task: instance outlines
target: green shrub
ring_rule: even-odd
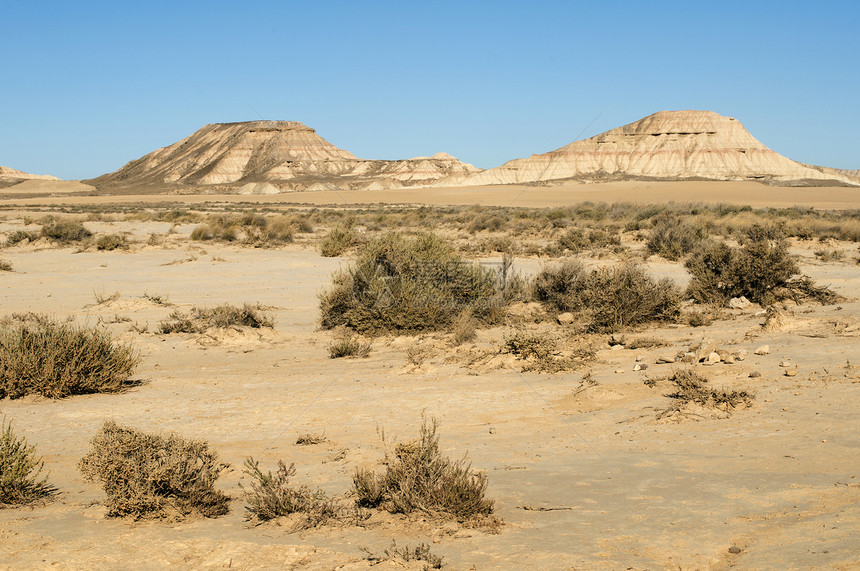
[[[118,249],[124,249],[128,248],[128,241],[126,236],[118,234],[110,234],[108,235],[103,235],[98,238],[96,242],[96,246],[98,250],[110,251]]]
[[[368,243],[359,250],[356,261],[345,269],[334,274],[332,287],[320,296],[321,321],[324,329],[345,326],[358,331],[395,330],[412,331],[447,329],[463,309],[469,308],[477,322],[490,323],[501,318],[505,302],[501,273],[463,261],[454,249],[440,238],[432,234],[422,234],[412,238],[390,233]]]
[[[298,488],[290,486],[290,480],[296,473],[294,465],[286,466],[283,461],[278,461],[278,469],[276,473],[269,472],[263,473],[257,461],[250,457],[246,459],[244,473],[252,478],[250,489],[243,489],[246,502],[246,520],[265,521],[293,514],[301,514],[304,518],[296,527],[300,529],[314,527],[328,520],[338,517],[340,510],[336,503],[321,490],[312,491],[304,485]]]
[[[355,233],[352,228],[346,225],[338,225],[332,228],[320,244],[320,250],[323,257],[336,257],[342,255],[355,241]]]
[[[664,216],[657,219],[650,231],[647,243],[648,251],[652,254],[657,254],[669,260],[677,260],[693,251],[707,239],[707,232],[704,225],[687,222],[675,217]]]
[[[172,312],[167,320],[160,322],[159,327],[160,332],[164,334],[177,333],[201,333],[212,327],[219,328],[225,328],[233,326],[241,326],[254,328],[273,327],[275,322],[270,315],[263,312],[263,308],[259,305],[253,306],[248,304],[238,307],[227,304],[223,304],[212,308],[204,308],[194,307],[187,313],[176,311]]]
[[[393,458],[386,456],[384,472],[380,474],[364,469],[358,469],[353,476],[353,489],[359,506],[381,508],[393,513],[405,513],[420,512],[457,518],[468,518],[486,516],[492,513],[494,502],[486,498],[487,479],[484,474],[474,472],[466,459],[452,460],[443,456],[439,449],[436,419],[422,422],[419,439],[396,445]]]
[[[741,247],[736,248],[723,243],[709,244],[699,249],[687,261],[685,265],[693,276],[688,288],[688,295],[700,303],[714,303],[724,305],[732,298],[744,296],[752,302],[765,304],[790,296],[789,280],[800,271],[795,261],[788,253],[785,243],[781,241],[749,240]]]
[[[641,266],[631,263],[589,271],[577,260],[567,260],[559,264],[544,267],[536,277],[534,286],[536,298],[560,311],[570,311],[582,314],[587,318],[589,331],[609,332],[654,321],[661,322],[674,321],[680,313],[681,291],[668,277],[658,281],[650,277]]]
[[[131,376],[140,360],[138,353],[131,345],[115,343],[108,332],[99,329],[79,327],[69,324],[62,324],[41,317],[36,320],[18,321],[6,318],[0,325],[0,397],[18,398],[30,394],[37,394],[51,398],[60,398],[72,395],[105,392],[117,392],[129,386]]]
[[[42,235],[47,238],[60,243],[78,242],[90,237],[93,234],[79,222],[70,220],[49,223],[42,228]]]
[[[107,496],[108,516],[155,517],[183,517],[194,513],[213,518],[227,513],[229,498],[214,487],[214,483],[227,465],[218,462],[217,454],[209,451],[207,442],[200,440],[188,440],[174,434],[165,436],[148,433],[106,422],[92,440],[92,450],[79,462],[79,469],[88,480],[100,483]]]
[[[43,461],[35,456],[35,447],[28,445],[24,438],[18,438],[12,430],[11,421],[7,424],[5,418],[0,423],[0,507],[22,505],[50,497],[56,494],[56,489],[47,483],[46,477],[41,477],[43,466]]]

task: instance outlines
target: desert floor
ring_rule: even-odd
[[[318,330],[318,295],[348,258],[322,258],[316,250],[296,243],[276,250],[179,241],[110,252],[31,246],[6,248],[0,253],[16,270],[0,273],[0,315],[31,311],[107,328],[118,338],[136,343],[144,357],[137,376],[144,383],[124,393],[73,397],[57,401],[34,397],[0,400],[0,410],[37,449],[62,496],[48,505],[0,510],[0,568],[124,569],[201,568],[274,569],[365,569],[373,566],[359,547],[379,553],[391,544],[429,543],[450,569],[595,569],[858,568],[860,564],[860,433],[857,414],[860,389],[860,267],[853,258],[827,263],[816,260],[809,245],[794,244],[803,272],[852,300],[835,306],[785,304],[767,327],[760,306],[728,311],[707,328],[678,325],[640,329],[627,336],[661,338],[664,347],[632,350],[601,346],[593,363],[577,371],[554,374],[524,372],[514,358],[496,353],[509,328],[480,329],[476,342],[453,349],[447,334],[376,338],[367,359],[329,359],[330,332]],[[276,522],[253,527],[245,523],[240,484],[244,459],[251,455],[271,470],[279,459],[297,465],[297,481],[338,495],[348,490],[355,467],[376,464],[386,451],[379,432],[403,440],[415,437],[423,412],[440,420],[441,448],[453,457],[468,453],[474,467],[487,473],[498,516],[506,523],[497,534],[452,524],[376,515],[363,526],[331,526],[294,533]],[[206,440],[232,468],[217,483],[235,498],[228,516],[175,523],[106,519],[101,488],[83,480],[75,465],[89,449],[89,440],[107,419],[145,430],[171,431]],[[657,419],[669,403],[666,385],[647,386],[643,381],[665,377],[681,364],[656,364],[657,357],[682,352],[707,338],[729,352],[748,351],[745,361],[696,367],[716,385],[755,392],[753,406],[729,411],[703,410]],[[276,328],[165,335],[155,333],[158,322],[175,310],[226,302],[270,305]],[[783,189],[757,186],[759,193],[772,193],[774,206],[806,204],[856,209],[860,196],[852,189]],[[711,201],[761,205],[769,198],[739,184]],[[133,231],[139,238],[169,229],[169,223],[99,223],[87,226]],[[634,200],[641,187],[607,186],[586,201]],[[704,189],[673,187],[651,200],[704,200]],[[685,282],[688,275],[681,264],[652,260],[649,271]],[[551,202],[558,188],[529,191],[515,200],[539,206]],[[313,446],[295,446],[298,434],[324,432],[327,442]],[[420,366],[408,362],[407,349],[425,345],[428,358]],[[461,198],[431,198],[466,204],[483,202],[487,195],[472,190]],[[519,191],[498,188],[491,203],[505,203]],[[389,561],[376,567],[422,569],[422,563]],[[534,272],[542,262],[534,259],[516,262],[522,272]],[[114,301],[97,304],[94,296],[121,293]],[[322,192],[295,201],[327,200]],[[29,204],[59,199],[14,199]],[[109,201],[103,197],[76,197],[81,201]],[[274,200],[279,197],[237,197],[243,200]],[[7,219],[0,233],[19,224]],[[637,358],[649,368],[633,371]],[[171,306],[151,301],[162,295]],[[770,354],[753,354],[766,344]]]

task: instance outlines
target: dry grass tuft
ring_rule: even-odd
[[[730,412],[738,406],[750,406],[755,397],[752,393],[745,391],[730,391],[723,389],[715,389],[708,386],[708,380],[691,369],[675,371],[667,380],[675,386],[675,392],[665,395],[674,400],[673,404],[657,416],[660,418],[681,412],[685,407],[692,403],[707,408],[719,409],[725,412]]]
[[[12,430],[11,421],[7,424],[5,418],[0,423],[0,508],[23,505],[48,499],[57,493],[56,489],[47,482],[47,477],[41,477],[43,466],[43,461],[35,456],[35,447],[27,444],[26,439],[17,437]]]
[[[341,255],[354,244],[356,237],[355,232],[350,225],[339,224],[333,227],[320,243],[320,251],[322,256],[327,257],[336,257]]]
[[[329,355],[332,359],[336,358],[353,357],[365,358],[369,355],[371,347],[371,341],[364,341],[357,335],[348,329],[344,328],[336,334],[334,339],[328,347]]]
[[[106,422],[92,440],[92,450],[79,462],[79,468],[87,479],[100,483],[107,495],[108,517],[171,518],[181,519],[193,513],[212,518],[229,512],[229,498],[214,487],[214,483],[227,465],[218,462],[217,454],[210,451],[205,441],[185,439],[175,434],[164,436],[148,433]]]
[[[7,318],[0,322],[0,397],[18,398],[30,394],[37,394],[50,398],[62,398],[72,395],[119,391],[131,385],[130,379],[140,360],[138,353],[131,345],[115,343],[108,332],[100,329],[90,329],[53,321],[43,316],[36,319],[19,320]]]
[[[353,490],[358,505],[362,507],[380,508],[393,513],[411,514],[417,512],[462,520],[472,518],[485,517],[492,513],[494,502],[486,498],[487,479],[484,474],[474,472],[466,459],[454,460],[441,456],[437,433],[438,423],[435,419],[422,422],[419,438],[413,441],[397,444],[392,458],[386,453],[384,472],[380,474],[368,469],[358,469],[353,475]]]
[[[392,541],[391,547],[385,549],[382,554],[377,554],[364,547],[359,548],[366,554],[365,559],[375,565],[388,561],[400,561],[404,562],[419,561],[425,561],[424,570],[435,569],[441,569],[444,565],[444,558],[433,554],[429,545],[420,543],[414,547],[398,547],[396,541]]]
[[[274,328],[274,321],[271,316],[263,312],[263,308],[259,305],[253,306],[245,303],[243,307],[239,307],[223,304],[212,308],[205,308],[193,307],[188,314],[175,310],[167,319],[159,323],[159,330],[161,334],[180,333],[202,333],[211,328],[225,328],[233,326],[242,326],[254,328]]]
[[[52,222],[42,227],[42,236],[59,243],[79,242],[92,236],[92,233],[79,222],[70,220]]]

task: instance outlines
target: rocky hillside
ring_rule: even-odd
[[[472,174],[456,174],[436,182],[440,186],[513,184],[571,180],[589,181],[635,179],[683,180],[688,179],[731,180],[758,180],[775,184],[800,185],[835,184],[860,186],[860,178],[850,172],[811,166],[793,161],[771,150],[756,139],[735,119],[707,111],[664,111],[588,139],[577,141],[554,151],[508,162],[499,167]]]
[[[292,190],[354,189],[380,189],[416,185],[427,185],[443,177],[478,172],[476,168],[444,153],[403,160],[362,160],[322,139],[312,128],[295,121],[253,121],[236,123],[209,124],[183,140],[155,151],[127,164],[118,171],[87,181],[101,190],[197,191],[202,192],[222,191],[255,194],[268,194]]]

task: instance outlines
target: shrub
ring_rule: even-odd
[[[460,345],[464,343],[472,341],[476,336],[476,323],[469,309],[465,309],[457,316],[453,324],[453,341],[455,345]]]
[[[554,373],[566,371],[577,368],[584,364],[586,360],[594,357],[595,353],[592,347],[584,345],[576,347],[573,351],[562,352],[559,348],[556,340],[546,335],[519,331],[510,336],[506,337],[502,351],[514,355],[519,359],[525,361],[523,371],[532,371]]]
[[[493,501],[486,498],[487,479],[484,474],[474,472],[466,459],[454,460],[442,456],[439,447],[437,434],[438,422],[432,418],[429,423],[425,419],[422,423],[419,439],[399,444],[395,447],[393,459],[386,454],[385,470],[381,475],[366,469],[358,469],[353,476],[353,489],[359,506],[381,508],[393,513],[410,513],[419,512],[463,519],[489,515],[493,510]]]
[[[501,230],[505,223],[505,220],[499,216],[486,213],[480,213],[473,218],[468,227],[468,232],[473,234],[480,231],[486,230],[493,231],[497,231]]]
[[[338,225],[332,228],[320,244],[320,250],[323,257],[336,257],[341,255],[352,245],[355,240],[355,233],[348,225]]]
[[[178,311],[172,312],[167,320],[160,322],[159,327],[160,332],[164,334],[177,333],[201,333],[212,327],[219,328],[225,328],[233,326],[242,326],[254,328],[273,327],[275,322],[271,316],[263,312],[263,308],[259,305],[253,306],[245,303],[241,308],[227,304],[223,304],[212,308],[205,308],[193,307],[188,314]]]
[[[103,235],[98,238],[96,242],[96,246],[98,250],[112,251],[119,248],[124,249],[128,248],[128,243],[127,239],[124,235],[116,234],[111,234],[107,235]]]
[[[709,244],[696,251],[685,264],[693,276],[688,288],[688,295],[700,303],[714,303],[725,305],[731,298],[744,296],[755,303],[766,304],[789,295],[788,285],[791,277],[800,271],[794,259],[788,254],[785,243],[781,241],[749,240],[739,249],[723,243]]]
[[[18,438],[12,430],[11,422],[7,424],[5,418],[0,423],[0,508],[8,506],[22,505],[53,496],[56,492],[55,488],[47,483],[47,479],[40,476],[43,469],[43,461],[35,456],[35,447],[28,445],[24,438]]]
[[[205,441],[184,439],[174,433],[166,436],[147,433],[131,428],[119,426],[113,422],[106,422],[92,440],[92,450],[79,462],[79,468],[88,480],[100,483],[107,496],[108,516],[155,517],[183,517],[195,513],[209,518],[228,513],[228,498],[213,485],[226,465],[218,462],[216,453],[210,452]]]
[[[11,263],[4,260],[0,260],[0,271],[5,271],[9,272],[13,271],[13,267]]]
[[[394,330],[413,331],[444,329],[449,327],[459,313],[468,307],[478,322],[489,323],[501,318],[505,302],[499,274],[489,269],[463,261],[452,247],[434,234],[424,234],[408,239],[392,232],[366,244],[358,252],[356,261],[347,268],[334,274],[332,288],[320,295],[321,321],[324,329],[343,326],[359,331]]]
[[[78,242],[90,237],[93,234],[79,222],[70,220],[50,223],[42,227],[42,235],[47,238],[61,243]]]
[[[245,499],[248,502],[246,520],[265,521],[293,514],[303,514],[303,520],[295,527],[302,528],[314,527],[339,515],[340,510],[333,500],[320,490],[312,491],[305,486],[295,488],[290,485],[290,480],[296,473],[294,465],[286,466],[283,461],[278,461],[278,470],[274,475],[270,472],[263,473],[257,461],[249,457],[245,463],[244,473],[252,478],[249,490],[243,488]]]
[[[385,549],[382,554],[377,554],[364,547],[359,548],[366,553],[365,559],[373,565],[388,561],[401,561],[405,562],[416,561],[425,561],[424,570],[435,569],[441,569],[444,564],[444,558],[433,553],[429,545],[421,543],[414,547],[398,547],[396,541],[392,541],[391,547]]]
[[[655,321],[662,322],[675,320],[679,314],[681,294],[677,286],[668,278],[657,281],[650,277],[641,266],[631,263],[588,271],[579,261],[567,260],[562,263],[545,267],[535,278],[535,294],[538,300],[548,304],[561,311],[579,312],[587,316],[588,330],[607,332]]]
[[[338,334],[328,348],[330,358],[357,357],[365,358],[370,354],[371,342],[364,342],[356,335],[347,329],[345,329]]]
[[[12,232],[7,236],[6,243],[7,246],[12,246],[26,240],[30,242],[37,240],[40,236],[40,233],[36,232],[29,232],[22,230],[17,230]]]
[[[715,389],[707,386],[708,380],[691,369],[675,371],[667,380],[673,384],[675,388],[674,392],[664,396],[675,400],[671,407],[661,412],[660,417],[679,412],[688,404],[693,403],[703,407],[714,408],[728,412],[739,406],[750,406],[755,396],[747,391],[730,391],[723,389]]]
[[[37,321],[30,320],[15,322],[7,318],[0,326],[0,397],[18,398],[30,394],[37,394],[51,398],[60,398],[72,395],[102,392],[117,392],[129,386],[131,376],[140,360],[138,353],[131,345],[115,343],[108,332],[103,330],[79,327],[69,324],[62,324],[40,317]]]
[[[616,233],[610,232],[602,228],[585,228],[577,226],[571,228],[559,238],[558,242],[560,247],[574,253],[589,249],[603,248],[611,246],[617,246],[621,244],[620,236]]]
[[[689,223],[675,217],[664,216],[657,219],[650,231],[647,243],[648,251],[652,254],[657,254],[669,260],[677,260],[687,254],[691,253],[707,239],[707,233],[704,225]]]

